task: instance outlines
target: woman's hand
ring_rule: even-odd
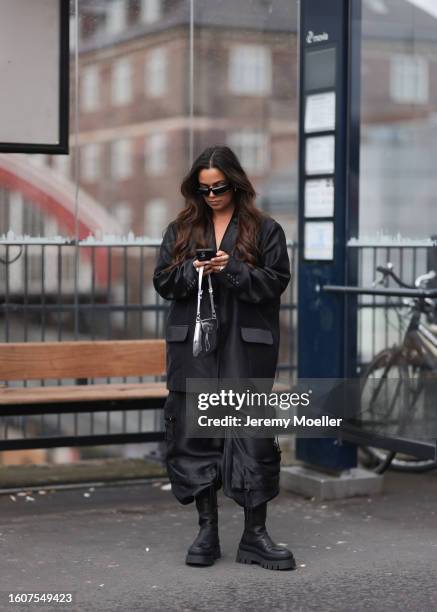
[[[218,250],[215,257],[211,259],[209,263],[210,265],[211,271],[215,273],[220,272],[224,269],[228,262],[230,258],[228,254],[222,250]]]
[[[209,266],[209,261],[200,261],[196,258],[193,263],[193,265],[196,269],[198,271],[200,267],[204,268],[203,272],[203,276],[206,276],[212,272],[210,264]]]
[[[215,257],[208,261],[204,261],[194,260],[193,264],[197,271],[200,267],[204,267],[203,275],[205,276],[214,272],[214,273],[221,272],[224,268],[229,260],[229,255],[224,251],[218,250]]]

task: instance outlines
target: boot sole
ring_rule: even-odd
[[[221,553],[220,549],[219,549],[210,554],[197,554],[189,553],[187,554],[185,563],[188,565],[199,566],[209,566],[213,565],[215,561],[221,557]]]
[[[255,563],[266,569],[275,570],[292,570],[296,569],[296,564],[294,558],[275,560],[265,558],[261,555],[256,553],[238,549],[236,560],[236,562],[247,564]]]

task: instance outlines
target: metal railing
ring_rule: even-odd
[[[103,242],[33,239],[28,241],[0,240],[0,342],[24,342],[53,340],[163,338],[168,303],[155,292],[151,281],[161,240],[144,240]],[[0,419],[0,440],[10,439],[12,429],[24,438],[30,429],[39,431],[42,438],[61,432],[74,438],[98,432],[102,441],[106,435],[120,434],[120,443],[127,432],[152,435],[149,441],[162,439],[162,416],[152,411],[135,410],[130,414],[115,406],[111,412],[100,412],[89,416],[82,413],[43,415],[37,419],[25,416]],[[391,261],[407,282],[427,270],[431,244],[372,245],[358,242],[348,247],[357,251],[359,266],[359,286],[369,286],[374,278],[376,266]],[[358,372],[382,348],[400,340],[401,332],[390,318],[392,305],[386,297],[361,295],[358,299]],[[282,382],[293,383],[296,372],[297,280],[296,267],[297,245],[289,242],[288,246],[293,268],[293,280],[281,299],[281,340],[277,378]],[[106,382],[138,382],[138,378],[80,380],[88,384]],[[17,381],[17,385],[45,385],[44,381]],[[52,381],[48,384],[71,384],[78,381]],[[79,273],[75,279],[74,272],[77,261]]]
[[[156,293],[151,282],[161,240],[114,240],[110,242],[32,239],[26,241],[0,240],[0,342],[29,342],[42,341],[162,338],[169,304]],[[72,445],[84,443],[109,444],[132,442],[156,442],[163,439],[161,410],[153,410],[153,406],[131,409],[114,404],[109,411],[100,410],[86,414],[81,410],[71,413],[61,407],[53,414],[12,416],[10,409],[0,419],[0,447],[14,449],[36,447],[37,443],[30,443],[29,436],[41,438],[40,447],[48,448],[55,445],[50,438],[61,437]],[[293,281],[282,297],[280,318],[281,322],[281,343],[277,377],[283,382],[292,382],[296,368],[296,355],[293,330],[296,326],[296,287]],[[143,377],[80,380],[52,380],[48,384],[89,384],[107,382],[143,382]],[[12,386],[45,385],[47,381],[24,381],[13,381]],[[290,241],[288,245],[291,262],[295,262],[295,247]]]
[[[393,266],[396,273],[406,285],[413,285],[417,277],[437,268],[437,252],[435,239],[418,241],[409,241],[402,244],[368,244],[353,240],[350,247],[357,250],[359,271],[358,286],[349,287],[325,286],[324,290],[337,295],[339,299],[343,299],[348,295],[357,296],[358,326],[358,375],[364,369],[377,353],[394,345],[401,345],[406,330],[405,321],[410,321],[411,315],[402,298],[421,295],[436,296],[437,290],[431,286],[428,291],[416,289],[401,288],[393,281],[383,288],[373,288],[373,281],[381,275],[376,273],[377,266],[385,266],[389,261]],[[375,470],[381,473],[389,467],[396,453],[430,463],[435,462],[437,458],[437,442],[406,435],[368,431],[360,427],[348,424],[340,433],[340,437],[361,446],[382,449],[388,454]],[[399,315],[403,308],[406,320],[401,322]]]
[[[431,258],[435,245],[432,240],[412,241],[395,243],[391,242],[376,244],[355,240],[350,243],[349,249],[355,252],[358,258],[358,287],[370,287],[377,276],[376,269],[378,265],[384,265],[388,262],[392,262],[398,275],[407,283],[413,283],[416,277],[428,271],[431,265]],[[357,336],[358,352],[358,374],[380,350],[401,341],[402,333],[394,307],[401,309],[404,305],[402,301],[385,296],[359,295],[357,304],[358,312]]]

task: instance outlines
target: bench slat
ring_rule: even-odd
[[[162,398],[168,396],[168,391],[163,383],[152,383],[133,384],[127,383],[119,384],[85,385],[54,387],[0,388],[0,405],[24,405],[46,403],[53,403],[98,401],[155,398]]]
[[[119,340],[117,341],[37,342],[27,343],[0,343],[0,380],[10,381],[15,380],[81,378],[161,375],[165,373],[165,340]]]

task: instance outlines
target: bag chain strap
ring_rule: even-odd
[[[200,321],[200,306],[203,292],[202,288],[203,270],[203,266],[201,266],[198,272],[199,276],[198,277],[198,295],[197,308],[196,321]],[[208,275],[209,293],[211,309],[213,319],[216,319],[216,313],[213,296],[213,291],[211,279],[210,275]]]

